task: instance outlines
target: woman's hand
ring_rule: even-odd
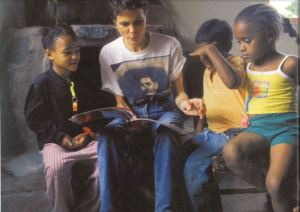
[[[131,108],[128,106],[123,96],[121,96],[115,95],[116,103],[116,107],[125,108],[130,111],[132,112]]]
[[[179,87],[181,92],[179,92],[179,93],[175,99],[175,102],[177,106],[181,111],[187,115],[194,116],[199,116],[201,119],[205,115],[206,109],[203,99],[197,98],[188,99],[188,98],[187,94],[183,91],[183,86],[181,83],[181,79],[179,84],[178,82],[177,84],[177,88]]]
[[[179,109],[187,115],[195,116],[199,116],[201,120],[205,115],[206,111],[206,108],[204,103],[202,99],[198,98],[193,98],[191,99],[181,100],[178,104]]]

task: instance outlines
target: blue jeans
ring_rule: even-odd
[[[151,164],[154,177],[155,201],[155,212],[176,211],[183,211],[178,207],[181,205],[182,193],[180,190],[180,185],[184,186],[183,171],[183,158],[178,137],[175,133],[164,127],[154,126],[150,131],[150,137],[144,137],[128,135],[124,125],[124,120],[120,119],[115,119],[106,126],[100,134],[100,140],[98,144],[98,160],[100,184],[100,199],[101,203],[100,212],[125,211],[120,205],[120,201],[130,194],[129,189],[140,180],[150,176],[140,176],[137,180],[133,174],[138,166],[133,166],[133,170],[129,168],[128,163],[126,163],[126,155],[141,154],[141,161],[150,153],[154,163]],[[181,114],[177,112],[157,112],[157,110],[149,110],[150,107],[143,107],[137,114],[141,117],[141,111],[144,111],[144,117],[156,119],[164,123],[173,123],[182,126],[183,122],[183,118]],[[138,145],[143,148],[136,148]],[[129,209],[126,211],[133,211]],[[142,153],[138,152],[142,150]]]
[[[212,163],[212,157],[221,154],[224,146],[229,140],[242,131],[243,130],[238,128],[229,130],[223,133],[217,133],[205,128],[202,133],[197,134],[193,139],[192,142],[198,146],[198,148],[188,156],[185,164],[184,171],[185,184],[190,202],[194,211],[200,211],[203,204],[204,204],[207,192],[208,191],[204,192],[204,187],[208,182],[210,178],[210,167]]]

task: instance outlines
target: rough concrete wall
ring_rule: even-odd
[[[17,28],[25,26],[25,8],[24,1],[22,0],[0,0],[1,8],[1,21],[5,22],[4,23],[4,25],[11,27],[17,27]]]
[[[110,14],[109,1],[85,0],[78,0],[74,1],[70,0],[49,0],[47,6],[48,20],[58,23],[65,22],[71,24],[107,24],[111,22],[110,18]],[[33,0],[38,1],[40,0]]]
[[[41,42],[40,27],[34,27],[30,28],[26,28],[18,30],[13,30],[10,37],[7,40],[4,46],[4,51],[3,58],[7,68],[4,71],[5,76],[2,82],[3,90],[4,94],[2,119],[4,124],[2,124],[2,155],[6,156],[13,153],[17,154],[21,153],[24,149],[36,149],[36,145],[35,138],[25,123],[23,114],[23,110],[26,94],[30,84],[36,75],[44,71],[44,55],[42,49]]]

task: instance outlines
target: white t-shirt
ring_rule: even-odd
[[[122,36],[104,46],[101,51],[99,58],[101,69],[102,89],[112,93],[115,95],[124,96],[127,98],[130,104],[135,104],[135,100],[151,95],[159,95],[165,93],[168,89],[170,91],[171,81],[176,80],[181,72],[186,60],[183,55],[181,46],[177,40],[173,37],[157,33],[150,32],[150,40],[148,46],[143,51],[137,52],[131,52],[124,45]]]

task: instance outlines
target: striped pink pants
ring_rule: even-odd
[[[90,212],[99,211],[100,202],[99,199],[99,179],[97,161],[97,142],[93,141],[86,147],[77,151],[68,151],[56,144],[52,143],[45,144],[43,150],[41,151],[45,168],[44,172],[45,174],[47,189],[47,195],[53,207],[53,212],[71,212],[76,211],[85,212],[83,211]],[[76,191],[75,187],[82,187]]]

